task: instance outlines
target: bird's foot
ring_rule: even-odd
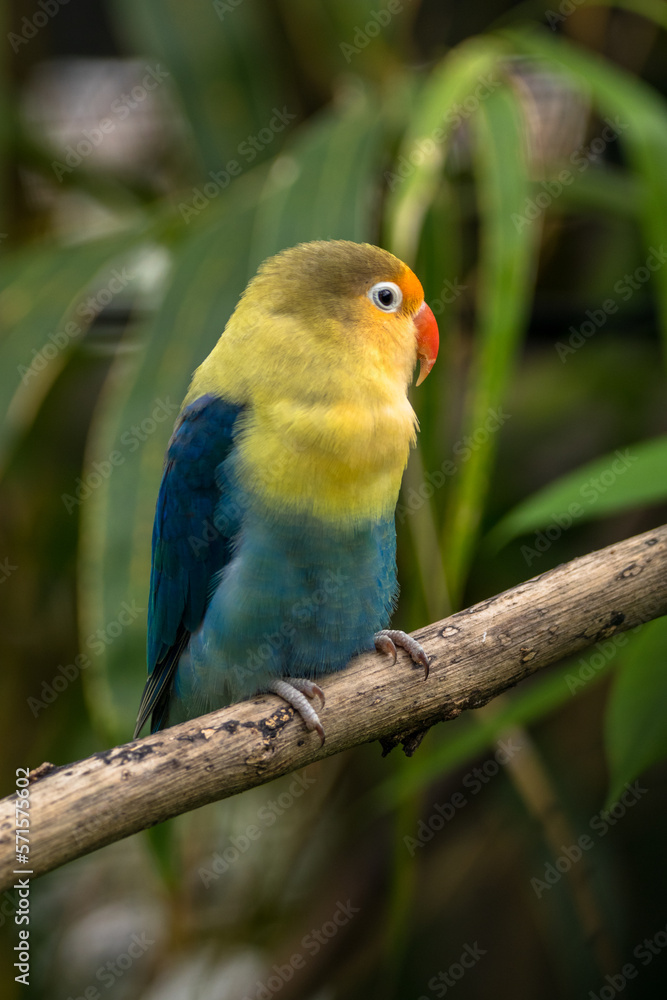
[[[312,700],[316,696],[320,697],[322,708],[325,703],[324,693],[318,685],[307,679],[303,678],[286,677],[273,681],[267,686],[267,690],[276,694],[289,704],[302,718],[308,730],[317,732],[323,746],[325,739],[324,731],[317,713],[308,699]]]
[[[429,659],[425,651],[419,642],[403,631],[385,629],[375,634],[374,639],[375,647],[378,652],[383,652],[392,656],[395,664],[397,657],[397,646],[404,649],[410,656],[414,662],[423,666],[425,670],[424,680],[429,676]]]

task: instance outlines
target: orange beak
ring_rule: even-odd
[[[417,387],[424,381],[435,363],[437,357],[439,345],[439,330],[433,313],[429,306],[424,302],[414,317],[414,322],[417,332],[417,356],[420,361],[420,372],[416,383]]]

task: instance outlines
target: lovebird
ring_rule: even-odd
[[[325,700],[316,679],[343,668],[354,655],[373,649],[396,656],[397,644],[428,672],[428,656],[413,638],[388,626],[397,596],[395,509],[409,450],[416,440],[417,420],[406,393],[419,362],[418,386],[436,363],[439,329],[416,276],[399,258],[375,246],[338,240],[303,243],[267,259],[247,286],[214,349],[195,372],[168,446],[154,519],[147,639],[148,678],[138,712],[135,739],[150,716],[152,732],[268,691],[286,700],[323,742],[324,732],[315,705]]]

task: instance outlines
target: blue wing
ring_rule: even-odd
[[[139,709],[134,739],[152,714],[151,732],[159,730],[167,707],[173,678],[181,654],[191,635],[200,625],[207,607],[214,578],[230,559],[232,529],[216,520],[216,508],[221,496],[215,471],[232,449],[234,426],[241,408],[212,395],[204,395],[192,403],[182,412],[169,443],[157,502],[152,541],[152,564],[148,619],[148,678]]]

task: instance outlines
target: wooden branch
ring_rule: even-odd
[[[31,774],[29,865],[15,862],[15,795],[0,800],[0,890],[9,887],[29,870],[34,877],[166,819],[265,782],[357,744],[414,732],[482,705],[537,670],[604,639],[667,613],[667,525],[567,563],[415,633],[432,659],[429,679],[402,651],[395,666],[386,656],[368,653],[355,659],[345,670],[320,681],[328,700],[320,715],[327,735],[325,746],[277,696],[264,695],[59,768],[44,765]]]

